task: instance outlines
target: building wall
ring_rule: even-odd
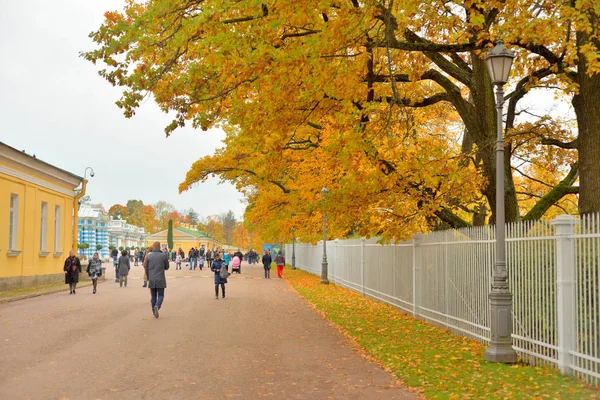
[[[17,284],[14,282],[22,282],[24,279],[7,279],[12,278],[53,275],[64,276],[62,272],[64,261],[73,244],[73,188],[53,181],[41,175],[34,175],[30,171],[0,162],[0,289]],[[18,222],[16,250],[21,252],[17,255],[11,255],[9,249],[10,198],[13,193],[18,195]],[[42,202],[47,202],[46,248],[44,253],[40,247]],[[60,206],[60,230],[56,236],[54,230],[55,214],[55,209],[56,205]],[[58,237],[59,243],[55,252],[55,244]]]
[[[117,248],[121,247],[126,248],[146,247],[144,228],[138,227],[134,225],[127,224],[125,220],[110,220],[108,223],[108,238],[109,244]]]

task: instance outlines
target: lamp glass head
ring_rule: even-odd
[[[485,58],[489,74],[493,84],[504,84],[508,81],[513,61],[515,56],[509,49],[505,47],[502,40],[498,40],[495,47],[491,50]]]

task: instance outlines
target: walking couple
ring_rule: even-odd
[[[262,258],[262,261],[265,272],[265,278],[270,280],[270,274],[271,264],[273,261],[269,250],[266,250]],[[285,259],[281,253],[282,252],[278,252],[277,257],[276,255],[275,261],[277,268],[278,278],[282,278],[283,271],[285,264]]]

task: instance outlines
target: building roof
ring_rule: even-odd
[[[28,154],[24,151],[20,151],[10,146],[5,143],[0,141],[0,145],[6,147],[27,157],[36,162],[40,163],[60,171],[67,174],[72,177],[78,179],[78,180],[83,182],[84,178],[65,170],[55,166],[40,159],[35,156],[36,155],[32,156]]]
[[[192,230],[182,227],[175,227],[172,229],[176,230],[180,230],[178,231],[201,238],[213,238],[213,236],[206,232],[202,231]]]
[[[106,213],[97,205],[85,203],[82,203],[79,208],[78,215],[79,218],[91,218],[96,219],[103,218],[108,219]]]
[[[177,230],[181,234],[193,237],[199,239],[214,239],[214,237],[206,232],[193,230],[182,227],[174,227],[173,230],[174,234]],[[166,229],[152,234],[148,234],[147,237],[153,237],[166,236],[168,231]]]

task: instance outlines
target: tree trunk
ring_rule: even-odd
[[[473,66],[473,78],[471,88],[471,96],[475,111],[475,118],[463,118],[469,134],[478,147],[478,154],[483,163],[482,172],[487,181],[482,191],[488,201],[492,214],[490,223],[495,222],[496,208],[496,170],[495,161],[496,153],[495,149],[496,143],[496,109],[491,81],[484,61],[477,54],[472,54]],[[509,145],[505,150],[505,160],[504,164],[505,174],[505,218],[506,222],[516,221],[520,218],[515,187],[510,164],[511,150]]]
[[[579,178],[580,182],[579,199],[579,213],[583,214],[600,212],[600,163],[598,159],[600,155],[600,74],[588,76],[586,57],[579,52],[577,79],[576,80],[579,85],[579,93],[574,96],[572,102],[577,117],[578,127],[578,132],[577,146],[579,162]],[[589,34],[577,32],[577,42],[579,49],[583,44],[591,42]],[[600,41],[596,41],[595,45],[600,46]]]

